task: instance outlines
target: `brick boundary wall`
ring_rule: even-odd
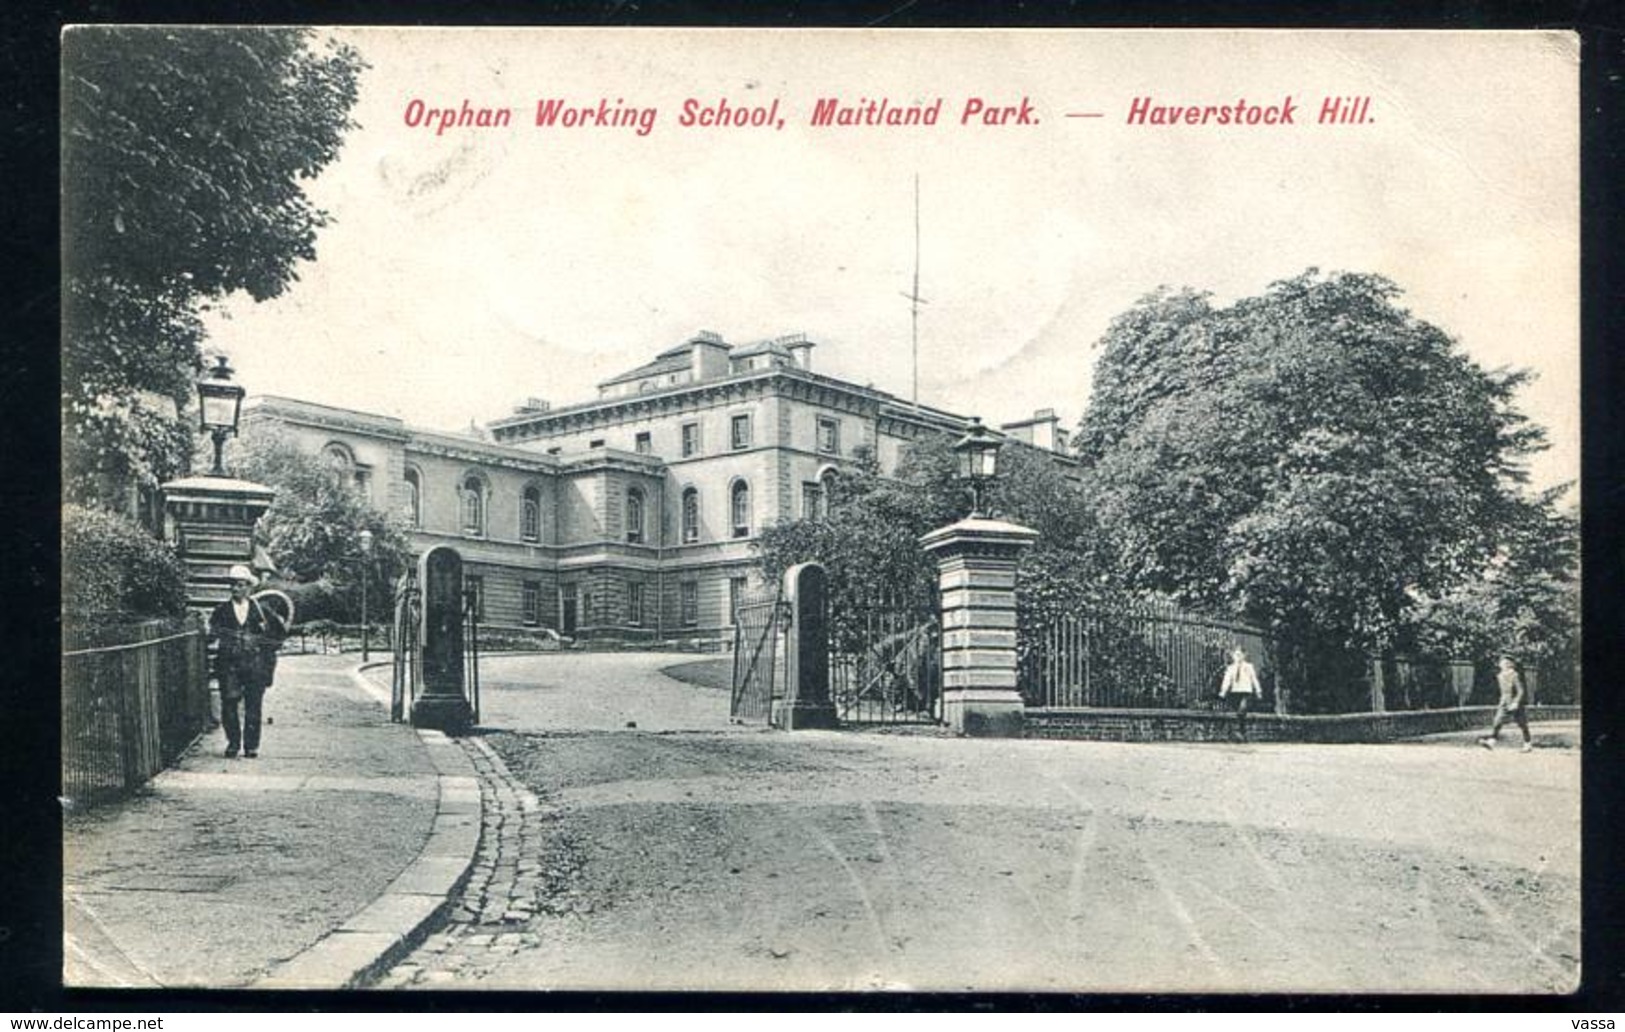
[[[1236,728],[1235,715],[1221,711],[1122,709],[1057,709],[1029,708],[1025,710],[1025,737],[1119,742],[1228,741]],[[1280,716],[1254,713],[1247,716],[1250,741],[1324,743],[1380,743],[1434,734],[1488,728],[1495,707],[1480,706],[1453,709],[1319,716]],[[1579,706],[1534,706],[1529,708],[1530,721],[1579,720]],[[1516,725],[1509,725],[1515,739]]]

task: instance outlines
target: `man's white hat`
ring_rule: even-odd
[[[254,584],[257,580],[252,572],[246,565],[237,564],[230,567],[228,574],[228,578],[233,582],[241,580]]]

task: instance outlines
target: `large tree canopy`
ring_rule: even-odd
[[[62,48],[63,342],[65,462],[69,495],[93,500],[132,477],[149,484],[180,472],[193,440],[180,421],[202,356],[201,306],[240,289],[259,300],[277,296],[296,276],[296,263],[314,257],[315,234],[327,218],[307,200],[300,185],[332,161],[348,128],[362,62],[353,49],[332,43],[316,49],[310,30],[274,28],[89,27],[68,29]]]
[[[1195,607],[1230,609],[1328,644],[1362,650],[1462,645],[1466,637],[1423,618],[1440,618],[1495,569],[1538,569],[1552,578],[1572,577],[1574,554],[1547,497],[1524,491],[1523,460],[1544,446],[1543,434],[1513,404],[1525,372],[1485,370],[1469,359],[1448,335],[1398,306],[1399,288],[1380,276],[1309,272],[1223,309],[1190,290],[1153,295],[1111,323],[1078,441],[1100,525],[1109,526],[1117,565],[1130,585],[1168,593]],[[1547,618],[1524,613],[1477,633],[1504,648],[1536,647],[1529,629]],[[1528,609],[1510,601],[1490,609]]]
[[[387,613],[393,580],[410,566],[411,552],[401,521],[369,504],[328,466],[279,434],[261,431],[244,437],[237,464],[239,474],[277,489],[275,500],[255,528],[257,542],[266,549],[281,575],[291,581],[302,620],[329,618],[353,622],[359,618],[360,584],[364,575],[375,606],[369,614],[375,621]],[[360,533],[364,528],[374,535],[370,560],[361,552]]]

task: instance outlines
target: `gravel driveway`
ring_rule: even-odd
[[[485,741],[537,803],[537,861],[546,868],[536,912],[504,938],[470,925],[432,942],[406,965],[438,986],[556,988],[866,989],[1134,991],[1557,992],[1575,988],[1579,975],[1579,751],[1549,727],[1534,754],[1474,749],[1469,737],[1386,746],[1120,744],[824,732],[776,733],[728,725],[725,692],[676,684],[658,673],[671,656],[601,655],[492,660],[486,670]]]

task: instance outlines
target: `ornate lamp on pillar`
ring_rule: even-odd
[[[167,531],[187,568],[187,601],[190,608],[204,612],[229,595],[228,569],[235,564],[253,565],[253,527],[274,500],[275,492],[265,485],[231,478],[225,469],[223,451],[226,438],[236,434],[245,390],[232,379],[232,370],[223,354],[197,383],[201,429],[213,438],[213,467],[207,476],[188,476],[162,485]]]
[[[1039,537],[1036,531],[985,515],[983,493],[996,474],[1000,438],[974,420],[967,433],[955,446],[961,477],[969,482],[973,493],[973,510],[967,518],[922,536],[921,545],[938,558],[941,602],[945,721],[960,735],[1019,737],[1023,732],[1024,703],[1017,687],[1015,578],[1019,556]]]
[[[984,426],[978,418],[973,417],[966,434],[953,445],[959,476],[970,484],[973,500],[971,518],[986,517],[984,491],[997,475],[997,457],[1003,442],[998,436]]]
[[[200,424],[202,430],[211,434],[214,448],[211,476],[224,477],[223,450],[225,438],[236,434],[245,390],[232,380],[232,371],[224,354],[219,354],[216,366],[207,370],[205,376],[198,381]]]

